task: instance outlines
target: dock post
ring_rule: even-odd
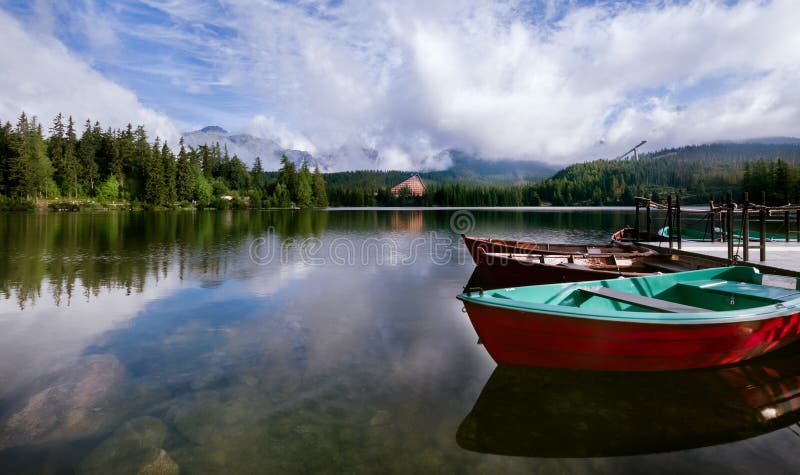
[[[711,242],[715,242],[716,238],[715,232],[716,218],[716,213],[714,210],[714,201],[710,199],[710,207],[711,233],[710,240]]]
[[[651,214],[651,200],[647,199],[646,212],[646,218],[647,234],[649,240],[651,237],[651,227],[652,223]]]
[[[789,224],[790,222],[789,212],[787,209],[784,213],[784,224],[785,242],[789,242],[790,240]],[[786,200],[786,205],[789,207],[790,203],[787,195]]]
[[[667,198],[667,220],[668,240],[668,244],[670,249],[674,248],[673,247],[673,215],[672,200],[672,196],[670,193]]]
[[[725,219],[727,211],[727,202],[725,202],[723,197],[724,204],[721,208],[725,208],[725,210],[720,211],[719,223],[720,231],[720,238],[719,242],[726,242],[727,233],[726,232],[727,220]]]
[[[734,257],[733,234],[733,208],[732,193],[728,191],[727,200],[727,224],[726,228],[727,228],[728,259],[732,262]]]
[[[759,214],[760,224],[760,237],[759,241],[760,255],[760,261],[763,262],[766,260],[766,196],[766,192],[762,190],[762,206]]]
[[[636,212],[635,217],[635,222],[634,237],[636,241],[640,241],[640,200],[637,196],[635,199],[635,208]]]
[[[677,242],[677,249],[680,250],[682,249],[682,240],[681,217],[681,213],[680,200],[679,195],[676,194],[676,212],[675,220],[676,224]]]
[[[749,261],[749,209],[748,211],[749,203],[749,194],[745,191],[743,195],[742,216],[742,236],[743,254],[743,258],[745,262]]]
[[[796,236],[797,242],[800,242],[800,207],[798,207],[796,213]],[[800,195],[798,195],[796,201],[797,202],[796,206],[800,206]]]

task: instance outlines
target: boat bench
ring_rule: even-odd
[[[669,301],[611,289],[600,286],[595,287],[588,287],[579,289],[583,292],[595,296],[599,296],[653,310],[671,313],[688,313],[707,312],[710,310],[702,308],[685,305]]]

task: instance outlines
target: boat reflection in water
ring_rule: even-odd
[[[800,344],[796,344],[740,365],[696,370],[648,373],[599,372],[498,366],[490,377],[473,407],[457,430],[457,442],[463,448],[471,451],[504,455],[557,458],[619,456],[673,451],[710,446],[749,438],[788,426],[800,420]]]

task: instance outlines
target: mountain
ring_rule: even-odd
[[[800,138],[792,137],[785,137],[777,136],[775,137],[768,137],[754,138],[736,141],[723,141],[717,142],[723,144],[752,144],[769,145],[792,144],[796,145],[800,143]]]
[[[344,145],[330,152],[313,155],[306,151],[282,148],[277,141],[253,136],[248,134],[233,134],[218,126],[214,125],[183,134],[186,145],[196,148],[202,145],[212,145],[218,142],[222,148],[226,147],[230,156],[236,155],[249,166],[253,164],[256,157],[260,157],[265,170],[273,171],[279,169],[281,156],[285,155],[298,166],[305,160],[313,168],[318,166],[324,173],[336,170],[376,170],[386,168],[382,164],[380,152],[371,148],[355,145]],[[442,182],[462,181],[478,184],[508,184],[541,180],[556,172],[556,167],[537,162],[504,160],[485,160],[458,150],[444,150],[434,157],[429,163],[450,163],[449,168],[441,171],[427,171],[423,168],[423,178],[429,181]],[[384,176],[377,181],[384,182]]]
[[[255,161],[256,157],[260,157],[264,170],[276,170],[280,168],[280,160],[284,154],[292,161],[299,166],[304,160],[308,162],[310,167],[318,166],[323,170],[329,169],[329,164],[317,159],[306,151],[289,149],[283,147],[274,140],[257,137],[247,134],[233,134],[218,126],[208,126],[196,131],[186,132],[182,135],[186,145],[196,148],[202,145],[210,146],[218,142],[222,148],[227,148],[230,157],[235,155],[250,167]]]
[[[456,150],[447,150],[452,164],[448,169],[440,171],[430,171],[421,174],[423,178],[438,182],[449,182],[453,181],[466,182],[477,184],[513,184],[526,182],[539,181],[553,175],[559,169],[555,166],[535,161],[501,160],[485,160],[462,151]]]

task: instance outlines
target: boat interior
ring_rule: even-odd
[[[668,274],[639,278],[625,278],[570,284],[558,284],[494,290],[489,292],[491,297],[596,311],[652,312],[685,314],[750,309],[772,305],[780,305],[791,300],[800,299],[800,290],[760,284],[763,276],[753,268],[741,266],[708,269],[677,274]]]

